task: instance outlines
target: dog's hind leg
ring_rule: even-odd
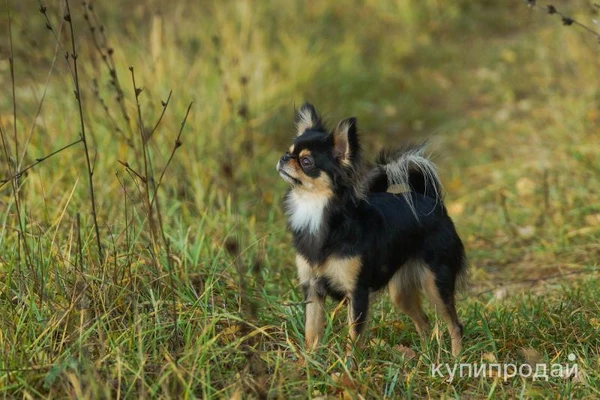
[[[458,357],[462,347],[462,325],[459,321],[455,306],[454,291],[455,284],[454,280],[446,281],[438,279],[432,270],[425,269],[422,282],[424,291],[428,299],[432,304],[440,313],[447,324],[451,339],[452,356]],[[444,270],[443,264],[440,269]]]
[[[422,308],[421,302],[421,298],[418,287],[411,282],[405,282],[406,278],[402,271],[398,271],[392,278],[388,284],[388,289],[391,300],[394,306],[410,317],[414,323],[419,334],[423,340],[426,340],[429,332],[429,322],[427,317]]]

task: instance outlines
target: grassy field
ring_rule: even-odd
[[[157,0],[84,3],[70,2],[70,18],[62,0],[37,1],[7,1],[0,4],[0,128],[0,395],[5,398],[350,398],[528,398],[533,397],[600,398],[600,290],[597,285],[600,250],[600,106],[600,44],[595,36],[576,25],[562,26],[559,15],[548,15],[542,2],[534,9],[519,1],[364,0],[357,2],[250,1],[162,2]],[[470,283],[459,297],[458,310],[465,327],[464,349],[458,361],[449,355],[449,339],[442,321],[435,320],[431,340],[421,345],[411,320],[393,310],[385,295],[375,304],[368,330],[370,345],[356,354],[357,369],[345,368],[346,310],[331,303],[324,348],[314,354],[304,353],[302,295],[295,276],[294,253],[280,203],[287,186],[275,173],[274,163],[292,141],[294,106],[311,100],[332,121],[356,115],[367,154],[374,156],[378,148],[429,138],[446,191],[446,204],[465,243],[470,262]],[[547,365],[549,379],[494,374],[449,377],[446,368],[456,365]],[[562,12],[591,27],[597,11],[588,1],[561,1],[554,4]],[[549,374],[553,364],[577,364],[577,374]],[[431,373],[442,364],[442,374]]]

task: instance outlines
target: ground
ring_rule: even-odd
[[[600,251],[599,51],[598,36],[575,24],[563,25],[560,14],[548,14],[545,2],[530,8],[525,2],[373,0],[332,2],[212,1],[85,3],[52,1],[42,4],[28,0],[3,2],[0,48],[0,126],[2,130],[0,208],[0,393],[6,397],[306,398],[331,396],[340,398],[469,397],[477,398],[552,397],[595,398],[600,396],[599,290],[596,284]],[[428,139],[445,188],[445,202],[467,249],[471,278],[457,300],[464,327],[464,349],[458,361],[449,356],[449,334],[430,308],[435,329],[423,345],[409,319],[394,310],[385,295],[374,305],[368,332],[369,344],[355,355],[355,367],[348,370],[345,358],[345,307],[330,303],[324,346],[315,354],[304,352],[302,295],[295,276],[294,253],[280,202],[287,186],[275,173],[275,162],[292,141],[294,107],[307,100],[318,106],[332,124],[347,116],[356,116],[367,156],[374,156],[378,148]],[[595,30],[596,7],[585,1],[555,2],[558,11]],[[547,377],[514,373],[541,366],[547,369]],[[16,179],[6,179],[33,165]]]

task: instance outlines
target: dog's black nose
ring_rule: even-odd
[[[287,152],[281,157],[280,161],[283,163],[287,162],[291,157],[290,156],[289,152]]]

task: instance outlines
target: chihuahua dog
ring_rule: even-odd
[[[391,152],[382,152],[376,164],[368,170],[363,167],[355,117],[347,118],[338,123],[333,131],[329,131],[313,105],[305,104],[296,112],[296,137],[293,144],[277,163],[277,172],[291,187],[284,201],[296,252],[297,273],[306,299],[305,339],[307,348],[312,349],[318,345],[325,326],[325,300],[328,295],[338,300],[348,299],[349,342],[347,356],[351,356],[352,346],[361,335],[366,325],[371,294],[387,286],[392,303],[413,320],[420,335],[425,339],[429,328],[428,319],[421,306],[421,292],[432,303],[448,325],[452,354],[457,357],[462,347],[462,327],[455,308],[455,289],[467,266],[463,245],[443,203],[440,181],[434,164],[424,156],[424,145]]]

